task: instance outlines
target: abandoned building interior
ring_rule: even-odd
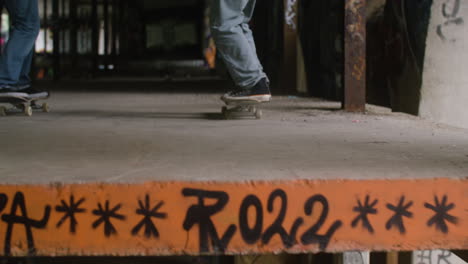
[[[249,25],[253,32],[257,54],[269,79],[273,98],[270,103],[244,107],[238,115],[228,115],[220,96],[236,87],[222,60],[210,29],[211,1],[229,0],[38,0],[41,25],[35,45],[31,76],[33,86],[50,91],[50,96],[30,112],[1,103],[0,131],[0,263],[156,263],[315,264],[330,263],[395,264],[468,263],[468,235],[468,0],[256,0],[255,12]],[[0,50],[4,50],[13,28],[8,10],[2,8],[0,25]]]

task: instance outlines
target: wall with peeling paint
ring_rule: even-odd
[[[423,74],[423,82],[421,94],[420,113],[421,116],[440,122],[460,127],[468,128],[468,51],[468,2],[463,0],[444,0],[442,1],[434,1],[431,12],[431,18],[427,41],[426,55]]]

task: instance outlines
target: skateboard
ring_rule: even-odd
[[[222,113],[225,119],[232,119],[244,117],[254,117],[257,119],[261,119],[263,115],[263,114],[262,110],[258,107],[263,103],[256,101],[228,101],[230,102],[225,102],[226,104],[227,105],[222,107]]]
[[[45,100],[46,98],[29,99],[29,98],[18,96],[0,96],[0,104],[5,104],[12,105],[12,107],[0,106],[0,116],[5,116],[9,113],[16,113],[20,112],[27,116],[32,116],[34,110],[41,110],[44,112],[49,112],[49,107],[47,103],[38,104],[37,101],[41,100]]]

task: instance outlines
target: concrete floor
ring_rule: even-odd
[[[0,183],[7,184],[106,182],[179,181],[243,181],[252,180],[378,178],[428,178],[437,177],[466,178],[468,174],[468,130],[438,125],[415,117],[390,113],[375,107],[369,107],[370,111],[367,115],[339,112],[339,104],[294,97],[275,97],[272,103],[264,107],[264,120],[223,120],[220,111],[222,105],[217,94],[129,92],[56,92],[50,100],[51,113],[35,112],[31,118],[20,115],[12,115],[0,118]]]

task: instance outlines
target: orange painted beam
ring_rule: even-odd
[[[441,248],[448,249],[468,249],[468,180],[429,179],[422,180],[340,181],[342,180],[229,183],[186,183],[182,182],[131,184],[126,185],[100,184],[29,186],[0,185],[0,254],[5,255],[19,256],[28,255],[55,256],[60,255],[162,255],[223,253],[232,254],[244,253],[341,251],[350,250],[408,250]]]

